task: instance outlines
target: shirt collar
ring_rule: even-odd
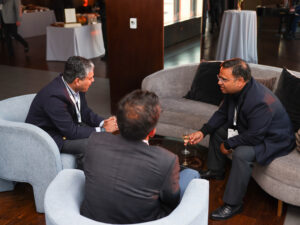
[[[71,93],[74,97],[78,98],[79,96],[79,92],[75,92],[68,84],[64,79],[62,75],[62,79],[66,87]]]

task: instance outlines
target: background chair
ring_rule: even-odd
[[[64,168],[75,168],[76,164],[75,157],[69,154],[60,154],[58,147],[52,138],[44,131],[38,127],[30,124],[24,123],[30,106],[35,94],[30,94],[21,96],[15,97],[0,101],[0,187],[0,191],[8,191],[14,189],[14,182],[23,182],[30,183],[33,188],[35,203],[37,212],[44,212],[44,198],[45,192],[49,184],[57,174],[60,171]]]
[[[108,225],[105,223],[97,222],[80,215],[80,207],[84,197],[84,191],[85,177],[83,171],[71,169],[61,171],[48,187],[45,197],[45,210],[46,224],[49,225]],[[199,179],[194,179],[188,186],[180,203],[175,210],[168,216],[158,220],[136,224],[135,225],[208,225],[208,213],[209,191],[209,183],[207,180]]]

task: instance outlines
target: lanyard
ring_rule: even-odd
[[[236,127],[237,123],[237,107],[235,107],[234,115],[233,122],[233,126]]]
[[[62,79],[66,87],[70,98],[74,104],[76,111],[78,122],[79,123],[83,122],[82,121],[81,119],[80,106],[81,106],[80,99],[80,95],[77,102],[76,99],[70,88],[64,80],[62,76]]]

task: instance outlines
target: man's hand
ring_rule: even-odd
[[[220,152],[221,150],[222,154],[227,155],[231,153],[232,153],[232,151],[230,148],[229,150],[225,148],[224,143],[221,143],[220,148]]]
[[[202,132],[200,131],[198,131],[189,135],[189,143],[192,144],[196,144],[200,142],[200,140],[201,142],[204,136]]]
[[[16,24],[16,26],[20,26],[21,22],[20,24],[20,21],[17,21]]]
[[[118,127],[116,118],[117,117],[113,116],[105,120],[104,121],[103,127],[105,128],[106,132],[108,132],[112,133],[116,131],[118,131]]]

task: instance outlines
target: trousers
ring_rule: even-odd
[[[247,190],[248,184],[250,180],[253,167],[253,163],[255,162],[255,152],[253,146],[239,146],[233,149],[232,158],[232,164],[229,176],[223,197],[223,201],[228,204],[233,205],[238,205],[243,203],[243,199],[245,195]],[[221,127],[212,134],[210,138],[207,166],[211,171],[217,171],[221,173],[225,172],[225,166],[228,157],[221,153],[220,148],[220,144],[227,139],[227,127]]]
[[[187,169],[182,170],[180,173],[179,185],[180,187],[180,200],[181,200],[186,189],[189,183],[194,179],[198,179],[200,178],[200,174],[195,170],[187,168]]]
[[[61,150],[62,153],[72,154],[75,155],[76,159],[77,167],[79,169],[83,169],[84,154],[87,142],[88,139],[86,138],[82,139],[70,140],[65,140]]]

